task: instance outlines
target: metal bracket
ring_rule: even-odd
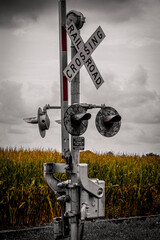
[[[50,163],[45,163],[44,166],[44,176],[45,180],[49,186],[54,192],[57,196],[63,195],[65,193],[65,189],[63,189],[57,185],[62,182],[54,176],[54,173],[66,173],[66,168],[67,170],[68,166],[67,164],[58,163],[48,162]]]
[[[79,173],[79,179],[80,183],[85,190],[96,197],[97,198],[102,198],[103,194],[104,194],[103,189],[98,183],[99,180],[97,178],[97,181],[93,180],[88,178],[88,164],[80,164],[78,165]]]

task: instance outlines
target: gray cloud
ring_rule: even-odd
[[[22,123],[23,120],[22,120],[25,115],[26,110],[27,112],[27,107],[21,95],[21,89],[22,85],[18,83],[9,81],[2,81],[0,87],[0,113],[1,111],[0,117],[0,121],[1,123],[10,124],[8,125],[12,124],[16,125]]]
[[[8,128],[8,133],[11,134],[15,134],[13,135],[18,134],[22,134],[22,135],[27,133],[27,131],[23,129],[19,128],[17,128],[12,126]]]
[[[9,0],[0,0],[1,11],[6,11],[14,13],[19,13],[32,11],[42,9],[51,5],[55,5],[58,1],[48,0],[34,0],[30,1],[22,0],[13,0],[15,1]]]
[[[92,20],[95,21],[100,20],[109,22],[118,23],[135,20],[140,19],[142,20],[143,16],[144,15],[149,13],[150,14],[152,10],[155,6],[159,6],[160,4],[159,0],[153,0],[152,3],[148,0],[139,0],[135,1],[131,0],[98,0],[100,1],[94,0],[83,0],[79,1],[73,1],[75,2],[69,1],[68,0],[68,4],[72,2],[71,7],[74,6],[78,8],[80,9],[78,10],[84,10],[85,15],[86,13],[86,19],[88,14],[92,15]]]
[[[160,134],[159,132],[159,136],[154,134],[154,129],[152,129],[152,131],[151,132],[149,128],[151,128],[149,127],[144,130],[139,131],[139,135],[138,133],[136,137],[137,141],[142,142],[148,144],[159,144],[160,142]],[[159,130],[158,128],[157,131]],[[151,127],[152,128],[154,127]]]
[[[129,0],[98,0],[100,1],[94,0],[85,0],[79,1],[67,0],[66,3],[68,7],[67,9],[73,7],[75,10],[86,11],[91,14],[95,14],[95,10],[97,12],[98,16],[100,16],[108,21],[119,22],[123,21],[127,21],[138,16],[144,12],[147,5],[149,1],[147,0],[141,0],[137,1]],[[23,21],[19,21],[25,18],[25,22],[29,21],[27,20],[35,21],[44,10],[48,9],[52,9],[58,12],[58,0],[34,0],[30,1],[22,0],[0,0],[0,26],[7,27],[12,27],[18,24],[22,24]],[[93,19],[97,20],[97,14]],[[158,4],[157,0],[154,1]]]
[[[51,7],[53,7],[53,11],[56,5],[58,5],[58,1],[52,0],[34,0],[30,1],[22,0],[0,0],[0,26],[3,27],[11,27],[16,26],[19,22],[19,24],[23,22],[19,20],[21,19],[25,19],[26,21],[29,19],[33,21],[37,20],[37,19],[42,11],[47,9]]]

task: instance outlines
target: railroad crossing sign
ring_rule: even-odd
[[[72,21],[66,28],[66,30],[77,51],[77,53],[67,67],[63,71],[68,80],[71,81],[76,75],[80,69],[83,65],[85,66],[94,84],[97,89],[102,85],[104,81],[100,73],[99,73],[98,69],[91,56],[93,52],[105,37],[105,35],[101,27],[99,26],[85,44],[78,31],[74,23]]]

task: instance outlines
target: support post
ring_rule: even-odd
[[[76,200],[77,204],[71,203],[72,205],[75,204],[71,207],[74,208],[75,213],[73,217],[72,216],[70,222],[71,234],[71,240],[78,240],[79,238],[79,220],[78,216],[80,211],[79,206],[80,208],[80,194],[78,183],[78,173],[79,155],[79,150],[77,150],[73,149],[73,136],[71,136],[71,150],[73,169],[71,175],[71,182],[74,187],[73,186],[72,193],[72,197]],[[78,72],[77,74],[71,83],[71,104],[78,103],[80,102],[80,83],[79,78],[80,80],[80,75]],[[73,44],[71,42],[71,58],[73,58],[76,54],[77,52]]]
[[[74,79],[71,82],[71,104],[73,104],[78,103],[79,105],[80,99],[80,72],[78,72]],[[76,138],[72,136],[71,137],[71,151],[73,167],[73,173],[75,173],[74,175],[76,174],[76,176],[73,176],[72,177],[73,180],[73,177],[77,177],[77,166],[79,163],[79,150],[74,150],[73,147],[73,138]],[[72,58],[76,55],[77,51],[72,42],[71,43],[71,58]]]
[[[60,43],[59,47],[60,65],[60,83],[61,103],[61,133],[62,153],[62,157],[64,157],[64,159],[69,151],[69,134],[66,130],[64,126],[64,120],[63,122],[64,116],[64,114],[68,107],[68,81],[66,77],[63,73],[63,71],[67,65],[67,37],[65,28],[66,26],[66,0],[59,0],[59,37]]]

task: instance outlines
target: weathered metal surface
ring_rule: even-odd
[[[69,133],[74,136],[79,136],[83,134],[86,130],[88,126],[88,118],[90,117],[84,108],[78,104],[74,104],[76,105],[71,105],[67,110],[64,115],[64,124],[68,133]],[[76,119],[76,115],[78,115],[81,114],[81,118],[77,118],[77,121]]]
[[[72,22],[74,22],[74,23],[79,31],[83,26],[85,22],[85,18],[83,14],[81,12],[73,10],[72,10],[68,12],[66,16],[67,25],[68,25]]]
[[[101,135],[105,136],[106,137],[111,137],[117,134],[120,129],[121,123],[121,118],[117,111],[114,108],[110,107],[105,107],[101,109],[97,114],[95,122],[97,129]]]
[[[86,219],[90,219],[102,217],[105,217],[105,193],[101,198],[97,198],[93,195],[89,193],[83,189],[82,189],[81,193],[81,197],[80,202],[82,208],[83,204],[86,204],[87,207],[86,212]],[[105,182],[102,180],[92,179],[91,178],[92,182],[98,183],[103,189],[104,191],[105,187]]]

